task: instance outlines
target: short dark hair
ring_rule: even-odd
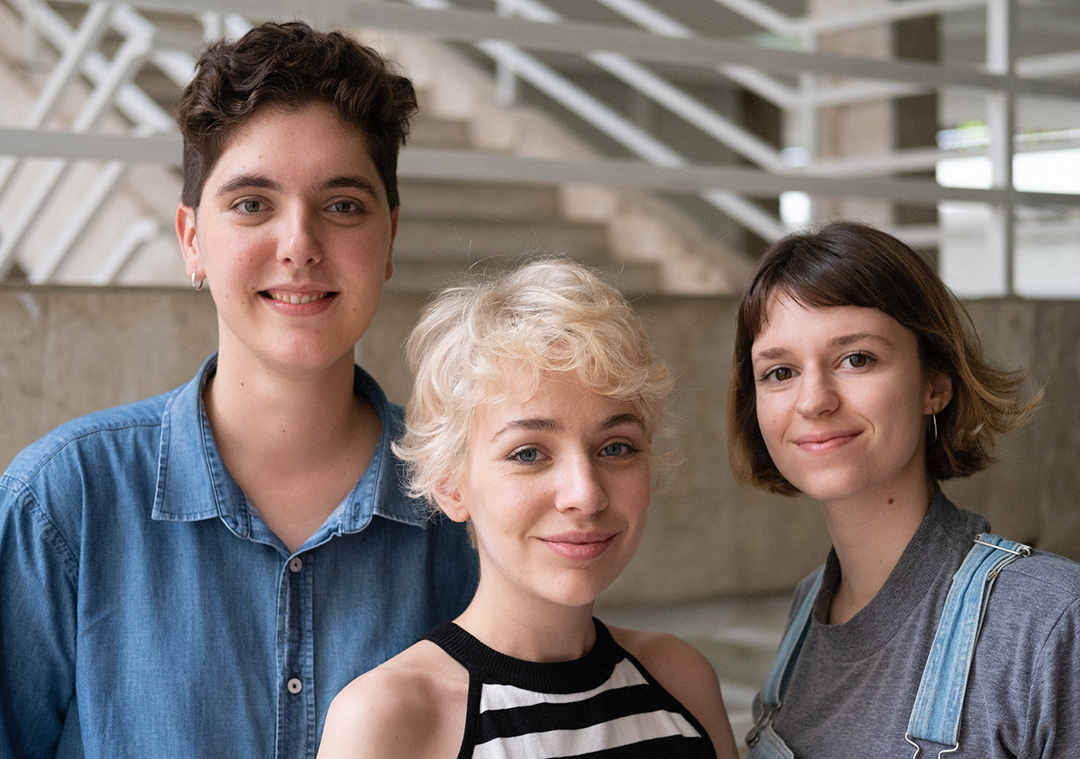
[[[314,102],[327,102],[344,122],[364,133],[371,158],[383,182],[391,209],[399,205],[396,174],[398,153],[407,138],[411,119],[418,108],[412,81],[394,71],[390,63],[377,52],[338,32],[319,32],[302,22],[268,23],[255,27],[235,42],[217,41],[208,47],[197,62],[195,75],[184,91],[175,116],[184,139],[182,204],[197,208],[205,181],[236,131],[263,105],[297,109]]]
[[[764,253],[740,301],[728,402],[728,434],[730,463],[737,479],[779,493],[792,495],[799,491],[779,472],[768,452],[757,421],[755,379],[752,366],[752,345],[766,318],[771,297],[780,293],[809,308],[848,306],[875,308],[890,316],[915,335],[923,368],[949,376],[953,386],[953,400],[937,415],[938,437],[927,444],[926,461],[928,473],[934,481],[968,476],[986,467],[992,460],[993,435],[1020,427],[1039,402],[1041,393],[1029,398],[1021,396],[1022,373],[998,370],[984,362],[979,341],[966,310],[927,262],[900,240],[874,227],[852,222],[834,222],[812,233],[790,235],[776,242]]]

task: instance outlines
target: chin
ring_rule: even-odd
[[[568,583],[560,592],[554,594],[552,600],[562,606],[570,608],[581,608],[593,604],[603,591],[607,589],[613,582],[613,578],[605,582]]]
[[[841,501],[858,496],[863,489],[858,484],[831,479],[827,480],[811,479],[810,481],[798,482],[792,482],[801,492],[817,501],[826,502]]]

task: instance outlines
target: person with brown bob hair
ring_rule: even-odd
[[[478,565],[463,525],[432,521],[424,503],[406,493],[402,465],[391,445],[403,430],[404,412],[355,361],[355,345],[371,324],[391,273],[399,207],[395,166],[417,104],[413,86],[377,52],[344,35],[294,22],[257,26],[237,40],[213,43],[201,58],[176,115],[184,141],[184,184],[175,222],[184,264],[196,291],[207,285],[217,312],[218,349],[187,384],[159,396],[69,422],[19,454],[0,482],[0,755],[24,757],[314,757],[331,698],[354,678],[404,650],[434,625],[461,614],[476,588]]]
[[[994,368],[982,359],[980,342],[964,308],[927,263],[900,240],[871,226],[840,222],[829,225],[813,235],[793,235],[771,247],[767,263],[763,260],[740,303],[729,402],[730,453],[733,470],[739,480],[788,496],[798,491],[778,470],[767,452],[756,417],[756,385],[751,358],[752,343],[765,320],[771,296],[786,292],[807,307],[859,306],[883,311],[914,334],[923,366],[951,377],[953,398],[936,416],[937,436],[926,452],[927,468],[934,481],[970,476],[986,467],[992,460],[993,436],[1020,427],[1038,404],[1038,398],[1022,397],[1023,375]]]
[[[1074,755],[1080,738],[1080,565],[991,534],[985,518],[952,505],[937,483],[978,472],[990,464],[994,436],[1023,425],[1040,399],[1023,395],[1023,376],[988,365],[965,310],[928,264],[900,240],[876,228],[852,222],[840,222],[775,242],[761,259],[740,301],[728,406],[730,460],[736,479],[783,495],[805,493],[820,502],[833,543],[825,565],[799,583],[778,655],[754,704],[756,726],[747,737],[751,758],[933,755],[985,759]]]

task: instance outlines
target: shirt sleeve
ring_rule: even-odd
[[[54,756],[74,697],[77,584],[77,559],[53,522],[24,485],[6,475],[0,479],[0,756],[35,758]]]
[[[1080,746],[1080,598],[1074,598],[1071,604],[1067,605],[1054,625],[1038,657],[1031,682],[1030,699],[1030,752],[1023,756],[1042,759],[1074,759]]]

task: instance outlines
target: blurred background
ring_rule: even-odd
[[[671,419],[684,465],[655,499],[646,538],[631,566],[603,598],[600,615],[611,623],[670,630],[702,647],[719,671],[738,738],[749,728],[749,705],[780,638],[791,588],[826,556],[829,541],[815,503],[741,489],[728,473],[725,406],[737,296],[758,255],[783,234],[841,216],[881,225],[921,251],[963,299],[994,361],[1024,371],[1046,399],[1034,423],[1000,442],[994,468],[944,489],[960,506],[986,514],[998,533],[1080,560],[1080,410],[1073,393],[1080,339],[1080,5],[1073,0],[413,0],[398,3],[345,0],[143,0],[129,4],[0,0],[0,464],[45,432],[72,417],[165,391],[187,380],[216,345],[216,319],[210,293],[191,291],[172,231],[180,188],[180,144],[171,115],[199,51],[211,38],[236,37],[260,21],[302,19],[317,27],[345,29],[397,61],[418,85],[422,109],[400,163],[402,209],[392,277],[377,319],[357,348],[357,360],[402,404],[410,386],[400,348],[429,292],[468,274],[506,266],[532,255],[563,255],[593,265],[631,297],[677,379]]]

